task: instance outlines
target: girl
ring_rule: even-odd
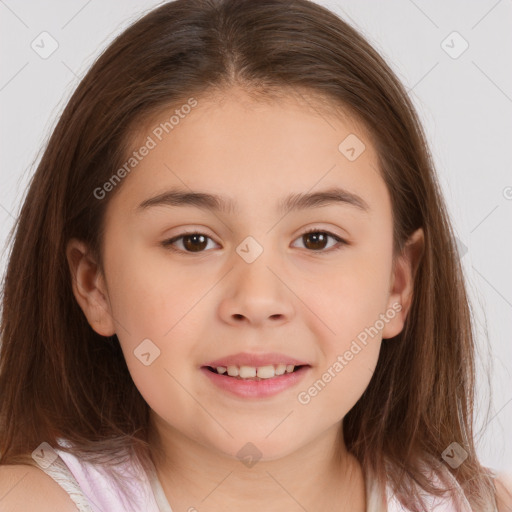
[[[291,511],[505,510],[505,491],[492,471],[477,462],[472,427],[474,345],[469,308],[451,229],[420,124],[402,85],[374,49],[353,29],[328,10],[306,0],[176,0],[153,10],[118,37],[91,68],[64,110],[33,179],[18,221],[4,285],[0,371],[1,503],[13,510],[154,511],[286,510]]]

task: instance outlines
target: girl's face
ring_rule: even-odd
[[[88,258],[75,258],[83,245],[73,240],[67,254],[77,273],[76,296],[92,327],[103,336],[117,334],[133,381],[152,410],[153,419],[163,428],[235,457],[251,442],[266,460],[282,457],[339,428],[341,421],[367,388],[377,363],[381,341],[400,332],[409,304],[413,267],[408,252],[393,265],[392,210],[387,188],[379,173],[376,154],[365,132],[354,121],[326,114],[290,97],[275,103],[255,101],[236,88],[225,94],[222,103],[198,99],[197,106],[164,113],[132,146],[137,153],[106,211],[103,258],[105,278]],[[215,375],[205,366],[234,355],[224,366],[270,366],[293,360],[305,367],[290,376],[240,382],[235,377]],[[164,196],[172,192],[209,194],[218,200],[187,196]],[[263,356],[253,364],[240,358],[240,354]],[[164,125],[174,113],[174,124]]]

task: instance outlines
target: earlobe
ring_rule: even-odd
[[[110,305],[104,279],[100,272],[97,264],[90,255],[87,246],[82,241],[75,239],[71,239],[68,243],[66,250],[66,255],[71,275],[73,293],[84,314],[92,328],[99,334],[103,336],[111,336],[115,333],[114,324],[110,310]]]
[[[394,337],[402,331],[404,325],[412,303],[415,277],[424,252],[424,233],[422,228],[418,228],[408,239],[400,255],[398,255],[394,263],[388,302],[388,308],[399,312],[387,323],[381,336],[385,339]]]

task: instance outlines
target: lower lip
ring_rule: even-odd
[[[293,372],[285,374],[268,379],[257,380],[243,380],[216,373],[209,370],[204,366],[199,369],[219,388],[239,397],[246,398],[261,398],[273,396],[296,385],[305,375],[311,367],[309,366],[304,366]]]

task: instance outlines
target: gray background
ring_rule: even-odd
[[[459,241],[459,246],[474,309],[480,349],[476,432],[478,451],[483,463],[497,470],[512,473],[512,346],[510,339],[512,312],[512,249],[510,228],[512,216],[512,40],[512,0],[452,1],[394,0],[385,2],[356,0],[330,1],[318,1],[333,10],[362,32],[386,59],[408,89],[425,127]],[[20,208],[26,185],[41,155],[41,150],[74,88],[103,48],[121,31],[141,15],[162,2],[134,0],[44,1],[0,0],[0,112],[0,244],[1,248],[0,271],[4,274],[7,256],[6,239]],[[58,48],[48,58],[42,58],[30,45],[42,52],[51,48],[50,36],[39,36],[44,30],[57,42]],[[483,417],[491,393],[484,372],[491,372],[492,408],[488,418]],[[469,48],[458,56],[467,43]]]

